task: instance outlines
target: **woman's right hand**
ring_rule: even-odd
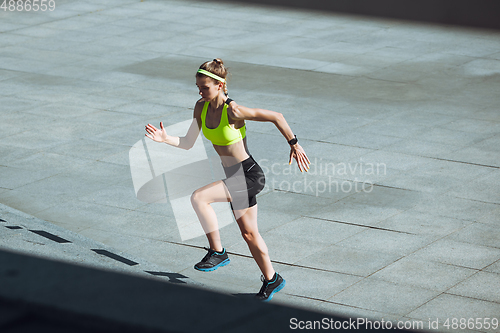
[[[149,123],[146,127],[146,131],[149,133],[145,135],[147,137],[153,140],[153,141],[162,143],[166,142],[167,136],[167,135],[162,122],[160,122],[160,129],[158,129]]]

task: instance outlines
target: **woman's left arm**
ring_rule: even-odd
[[[294,134],[282,114],[278,112],[267,110],[254,108],[250,108],[238,105],[233,101],[229,104],[228,114],[232,119],[239,120],[245,120],[269,122],[275,123],[275,125],[288,142],[295,138]],[[310,162],[303,148],[297,143],[291,145],[289,164],[291,164],[295,157],[299,168],[301,172],[308,171]]]

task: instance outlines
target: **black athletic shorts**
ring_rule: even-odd
[[[251,155],[249,158],[237,164],[230,167],[223,167],[227,178],[222,180],[228,189],[232,199],[231,206],[234,211],[251,207],[257,204],[256,195],[261,192],[265,185],[265,175],[261,168]]]

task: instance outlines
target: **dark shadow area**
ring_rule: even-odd
[[[95,253],[108,257],[117,261],[121,262],[130,266],[138,265],[139,264],[135,262],[123,257],[113,253],[106,250],[98,249],[92,249]]]
[[[169,278],[169,282],[174,283],[187,283],[184,281],[178,279],[187,278],[189,278],[187,276],[177,273],[161,272],[147,271],[145,272],[155,276],[162,276],[167,277]]]
[[[0,329],[1,333],[20,332],[55,333],[135,333],[140,332],[146,333],[167,332],[163,330],[149,329],[144,327],[128,324],[124,324],[116,321],[108,320],[94,316],[89,316],[59,309],[54,307],[25,302],[20,300],[11,300],[0,297]]]
[[[255,297],[255,293],[234,293],[236,294],[231,294],[234,296],[241,299],[254,299]]]
[[[341,13],[407,20],[418,21],[441,24],[496,29],[500,29],[500,2],[496,0],[422,0],[418,1],[410,0],[301,0],[240,0],[236,1],[228,0],[224,0],[228,2],[246,2],[250,3],[270,5],[335,12]]]
[[[49,239],[58,243],[71,243],[71,242],[67,240],[55,235],[45,231],[41,230],[28,230],[30,231],[48,239]]]
[[[235,297],[175,283],[169,283],[147,278],[106,271],[19,254],[1,250],[0,258],[0,333],[17,332],[83,332],[259,332],[282,332],[291,330],[292,318],[303,323],[310,322],[355,321],[355,318],[347,318],[269,303],[262,303],[246,297]],[[378,332],[382,329],[369,329],[358,327],[355,332]],[[214,311],[224,314],[214,321]],[[391,332],[404,332],[393,328]]]

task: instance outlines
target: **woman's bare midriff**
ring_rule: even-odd
[[[229,146],[224,146],[212,145],[220,157],[223,167],[229,167],[236,164],[241,162],[249,158],[249,155],[246,144],[246,138],[236,143]]]

